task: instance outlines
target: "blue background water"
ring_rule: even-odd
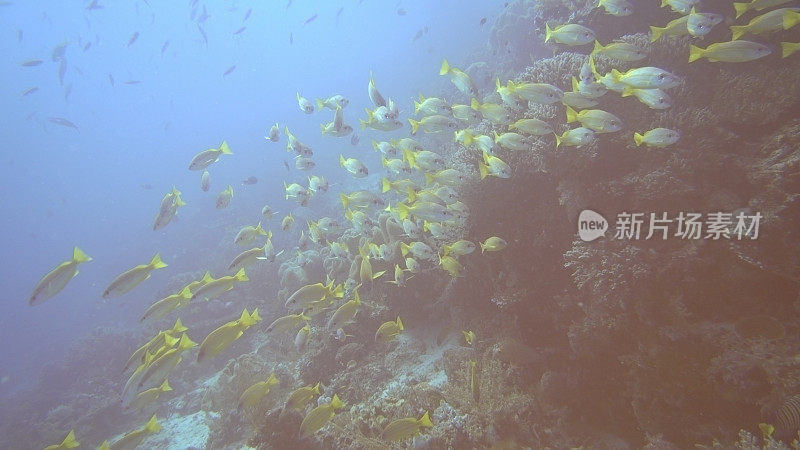
[[[347,178],[337,163],[338,153],[360,158],[377,173],[380,159],[371,149],[370,138],[394,135],[365,132],[356,148],[346,139],[321,138],[318,124],[332,120],[329,111],[305,116],[296,105],[295,91],[311,99],[340,93],[351,99],[344,118],[362,135],[358,122],[369,102],[366,88],[371,70],[382,95],[396,99],[405,118],[419,93],[437,93],[448,81],[437,73],[442,56],[460,66],[471,49],[484,44],[489,30],[478,22],[501,7],[493,2],[429,1],[378,2],[318,2],[295,0],[287,10],[285,2],[198,2],[198,16],[204,4],[210,17],[201,25],[209,39],[206,46],[191,13],[189,1],[101,2],[103,9],[85,10],[87,2],[61,1],[14,2],[0,8],[0,80],[4,100],[0,109],[0,135],[3,139],[0,167],[2,255],[0,262],[0,377],[8,377],[0,389],[0,396],[32,384],[43,365],[59,361],[72,343],[96,327],[134,329],[145,306],[158,299],[159,289],[175,273],[210,269],[218,276],[231,259],[220,255],[220,244],[244,225],[259,221],[264,203],[281,213],[270,223],[274,230],[283,214],[299,207],[283,200],[283,180],[301,182],[311,173],[327,176],[331,183],[343,183],[317,204],[314,216],[335,212],[336,191],[377,184],[379,174],[357,183]],[[43,305],[29,308],[26,301],[37,281],[59,263],[70,258],[74,244],[94,258],[60,294]],[[138,264],[147,263],[156,251],[170,265],[124,297],[103,301],[100,294],[116,275]],[[280,143],[268,143],[263,138],[274,121],[286,126],[315,151],[316,171],[287,173],[282,161],[293,163],[282,135]],[[186,170],[193,155],[225,139],[235,154],[210,167],[212,187],[208,193],[199,189],[200,172]],[[155,233],[151,226],[162,197],[175,184],[188,205],[179,211],[179,221]],[[64,86],[58,80],[59,63],[51,61],[52,48],[67,40]],[[228,210],[214,209],[215,195],[230,183],[236,194]],[[64,117],[78,125],[79,131],[48,122],[47,117]],[[20,64],[29,59],[43,59],[41,66],[23,68]],[[260,179],[257,185],[243,186],[240,181],[252,175]],[[278,249],[296,239],[275,237]],[[425,26],[430,30],[415,42],[412,37]],[[40,90],[25,97],[20,94],[35,85]],[[128,39],[138,30],[139,38],[128,47]],[[225,78],[222,73],[233,64],[237,68]],[[303,22],[314,13],[319,17],[303,26]],[[72,91],[65,101],[65,86],[72,85]],[[253,13],[245,23],[243,18],[250,7]],[[91,40],[92,45],[85,53],[81,47]],[[140,80],[139,84],[125,85],[126,80]],[[161,47],[169,39],[169,45],[162,56]],[[243,34],[232,34],[245,25]]]

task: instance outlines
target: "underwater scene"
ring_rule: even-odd
[[[2,301],[0,305],[0,449],[637,449],[799,449],[800,437],[800,3],[796,0],[391,0],[67,0],[0,0],[2,119]]]

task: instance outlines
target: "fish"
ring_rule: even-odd
[[[689,63],[701,58],[706,58],[711,62],[745,62],[755,60],[771,54],[772,50],[768,47],[762,44],[754,42],[741,40],[734,40],[734,41],[714,43],[704,49],[690,44]]]
[[[246,26],[242,26],[234,32],[233,31],[233,35],[237,35],[242,33],[246,30]]]
[[[264,138],[272,142],[277,142],[279,139],[279,128],[278,123],[275,123],[270,129],[268,134],[269,135]]]
[[[346,158],[340,153],[339,160],[340,167],[344,168],[356,178],[362,178],[368,176],[369,172],[366,166],[360,161],[354,158]]]
[[[428,173],[425,174],[426,184],[429,185],[435,183],[452,186],[459,186],[467,179],[466,175],[456,169],[448,168],[432,174]]]
[[[162,45],[161,50],[161,54],[163,57],[163,55],[168,48],[170,44],[170,40],[166,40]]]
[[[209,333],[200,345],[197,358],[197,362],[201,362],[212,358],[226,349],[243,335],[244,331],[261,321],[257,308],[253,310],[252,314],[245,308],[238,320],[228,322]]]
[[[488,238],[483,242],[479,244],[482,253],[487,251],[492,252],[503,250],[507,245],[506,241],[499,237],[493,236]]]
[[[304,21],[302,25],[304,26],[310,23],[316,19],[317,18],[317,14],[313,14],[313,15],[309,17]]]
[[[482,151],[483,161],[478,163],[479,168],[480,178],[483,179],[487,176],[490,175],[500,178],[506,179],[511,177],[512,173],[510,166],[498,157],[491,155],[485,151]]]
[[[426,411],[423,416],[418,419],[411,417],[394,420],[385,427],[382,433],[382,439],[390,441],[403,441],[420,434],[421,430],[426,427],[428,428],[434,426],[430,419],[428,411]]]
[[[595,39],[595,33],[590,29],[581,25],[575,24],[566,24],[550,28],[549,23],[546,23],[546,28],[545,43],[551,40],[563,44],[571,46],[581,46],[593,42]]]
[[[589,144],[595,139],[595,132],[591,129],[584,127],[578,127],[578,128],[567,130],[561,135],[555,135],[556,141],[556,146],[558,147],[563,144],[570,146],[575,146],[579,148]]]
[[[296,95],[297,100],[300,110],[307,114],[310,114],[314,112],[314,106],[309,100],[304,97],[300,96],[299,91]]]
[[[637,147],[643,143],[649,147],[665,147],[676,143],[680,138],[680,133],[677,131],[665,128],[655,128],[642,134],[635,132],[633,138]]]
[[[421,129],[427,133],[435,133],[455,131],[459,124],[451,117],[440,115],[432,115],[424,117],[419,121],[409,118],[408,121],[412,128],[412,135],[417,133]]]
[[[53,450],[68,449],[75,448],[80,446],[80,442],[77,441],[75,435],[74,430],[70,430],[70,431],[65,437],[60,444],[56,444],[50,445],[44,448],[44,450]]]
[[[677,86],[681,81],[678,77],[660,68],[647,66],[649,67],[642,67],[629,70],[623,74],[613,68],[611,72],[614,81],[624,83],[634,88],[645,89],[654,89],[652,88],[666,89]]]
[[[332,96],[325,99],[321,99],[319,98],[315,99],[318,111],[326,108],[335,111],[339,108],[343,108],[348,107],[349,101],[346,97],[337,94]]]
[[[243,22],[247,21],[250,16],[252,12],[252,8],[249,8],[246,12],[246,13],[243,19]]]
[[[259,260],[260,255],[264,254],[265,250],[265,247],[257,247],[244,251],[235,257],[228,267],[228,271],[238,272],[238,270],[247,268]]]
[[[262,214],[265,218],[266,220],[270,220],[275,212],[272,209],[269,205],[265,205],[262,209]]]
[[[158,399],[162,393],[172,391],[172,389],[169,385],[166,379],[159,387],[148,389],[138,394],[128,406],[129,410],[138,411],[143,409]]]
[[[564,92],[560,89],[552,85],[544,83],[515,83],[510,80],[507,84],[507,88],[510,93],[517,96],[523,100],[536,103],[545,104],[551,104],[560,101],[563,96]]]
[[[64,96],[64,100],[67,101],[72,91],[72,84],[70,83],[65,87]]]
[[[301,423],[299,434],[299,438],[303,438],[312,435],[322,428],[333,418],[336,410],[344,408],[345,404],[334,394],[330,402],[321,404],[313,409],[306,415]]]
[[[210,175],[208,171],[206,170],[205,169],[201,177],[201,190],[205,192],[207,192],[210,188]]]
[[[368,86],[368,95],[374,106],[378,107],[381,106],[386,106],[386,102],[385,100],[376,87],[372,73],[370,73],[370,78]]]
[[[139,446],[139,445],[147,435],[155,433],[161,430],[161,426],[158,424],[156,415],[154,414],[148,422],[141,428],[129,432],[110,444],[104,441],[99,448],[104,450],[121,449],[133,449]]]
[[[553,129],[551,125],[541,120],[533,118],[526,119],[521,119],[509,125],[509,130],[517,130],[525,134],[541,136],[553,133]]]
[[[473,330],[466,331],[462,330],[462,333],[464,337],[465,343],[469,346],[473,346],[474,342],[475,344],[476,335]]]
[[[154,222],[153,231],[157,230],[167,226],[177,213],[178,208],[186,204],[180,197],[180,193],[174,186],[172,191],[166,194],[162,200],[158,213]]]
[[[109,82],[112,87],[115,85],[115,81],[113,75],[109,73],[108,76]]]
[[[182,290],[175,294],[170,295],[150,305],[140,319],[140,323],[148,319],[158,319],[164,317],[170,312],[180,307],[186,306],[193,295],[188,286],[185,286]]]
[[[233,190],[232,186],[228,185],[228,187],[224,190],[219,193],[216,198],[215,205],[216,209],[222,209],[227,208],[233,196]]]
[[[633,94],[640,101],[652,109],[666,109],[670,107],[672,103],[670,96],[665,92],[660,89],[637,89],[626,87],[622,93],[622,97],[627,97]]]
[[[98,0],[92,0],[85,8],[86,10],[90,10],[99,9],[103,8],[103,5],[99,5],[99,4]]]
[[[21,96],[27,96],[39,90],[39,88],[37,87],[32,87],[22,92]]]
[[[567,105],[566,112],[567,123],[579,122],[585,127],[593,130],[598,133],[608,133],[618,131],[622,129],[622,122],[619,118],[612,114],[602,110],[592,109],[587,109],[577,112]]]
[[[54,48],[51,53],[51,60],[54,62],[64,58],[65,52],[69,42],[65,41]]]
[[[599,55],[620,61],[631,62],[639,61],[647,56],[647,52],[643,49],[633,44],[622,42],[613,42],[604,46],[595,39],[594,47],[590,55],[590,56]]]
[[[131,36],[126,46],[129,47],[134,43],[135,43],[139,36],[139,32],[137,31],[131,35]]]
[[[250,244],[256,239],[260,236],[265,236],[268,234],[261,226],[261,221],[255,227],[251,226],[243,226],[237,234],[234,240],[234,244],[239,245],[245,246]]]
[[[502,147],[510,150],[519,151],[523,151],[530,148],[530,145],[523,135],[513,132],[507,132],[500,135],[494,130],[494,141]]]
[[[312,318],[302,313],[290,314],[275,319],[265,330],[266,333],[275,333],[280,334],[295,329],[303,324],[308,322]]]
[[[680,13],[685,15],[690,13],[691,9],[698,4],[700,0],[661,0],[661,8],[668,6],[670,7],[672,11]]]
[[[447,101],[437,97],[430,97],[426,98],[421,94],[419,94],[419,101],[414,100],[414,114],[418,115],[421,114],[424,116],[437,115],[446,115],[451,113],[451,109]]]
[[[689,35],[688,24],[689,15],[685,15],[671,21],[664,27],[660,27],[650,26],[651,36],[651,42],[655,42],[663,36],[680,36]]]
[[[246,282],[250,281],[242,267],[232,276],[223,276],[217,279],[213,279],[208,272],[202,279],[203,284],[194,291],[191,299],[203,299],[207,301],[212,300],[233,289],[237,283]]]
[[[281,226],[282,231],[287,231],[290,229],[294,222],[294,218],[291,213],[290,213],[282,219]]]
[[[255,176],[250,176],[241,182],[244,185],[252,185],[257,184],[258,180]]]
[[[732,34],[732,40],[736,40],[744,34],[749,33],[754,35],[777,31],[790,28],[800,21],[800,8],[782,8],[773,10],[753,18],[747,25],[737,26],[734,25],[730,27]],[[791,17],[795,17],[794,21]]]
[[[408,206],[403,203],[398,203],[395,209],[400,219],[404,219],[409,216],[413,216],[417,219],[426,220],[433,222],[439,222],[451,219],[452,217],[446,206],[436,203],[428,201],[418,201],[409,206]]]
[[[298,330],[295,337],[294,344],[296,351],[301,352],[305,351],[311,331],[310,327],[307,322],[303,327]]]
[[[128,85],[133,85],[140,84],[140,81],[138,80],[127,80],[122,83]]]
[[[484,17],[480,19],[479,26],[483,26],[487,21],[487,19],[488,18]]]
[[[103,292],[102,297],[105,299],[116,297],[124,294],[130,291],[142,282],[150,278],[152,270],[163,268],[168,266],[162,261],[159,253],[156,253],[148,264],[139,265],[117,276]]]
[[[33,59],[25,61],[19,65],[23,67],[33,67],[41,65],[43,61],[39,59]]]
[[[257,382],[247,388],[240,396],[237,405],[237,410],[241,410],[243,408],[251,408],[256,405],[259,401],[271,391],[272,386],[277,385],[279,381],[275,374],[272,372],[266,381]]]
[[[83,49],[83,53],[84,52],[88,51],[91,47],[92,46],[92,42],[90,41],[84,45],[82,51]]]
[[[439,254],[439,264],[450,276],[454,278],[459,277],[464,268],[458,261],[455,257],[451,256],[447,256]]]
[[[460,91],[466,95],[472,97],[477,97],[478,93],[477,88],[470,76],[456,67],[451,67],[447,59],[443,59],[439,72],[440,75],[449,75],[451,81],[456,87]]]
[[[233,154],[226,141],[222,141],[219,148],[211,148],[203,151],[195,155],[190,162],[188,169],[195,171],[203,170],[211,164],[219,160],[220,155],[229,155]]]
[[[312,402],[315,396],[320,394],[320,384],[319,382],[314,386],[305,386],[297,389],[291,392],[285,404],[286,409],[303,411],[308,404]]]
[[[197,27],[201,35],[206,46],[208,45],[207,35],[206,34],[204,30],[200,25],[201,24],[197,24]]]
[[[299,170],[309,170],[315,167],[316,163],[310,158],[298,155],[295,159],[295,167]]]
[[[289,38],[290,47],[293,43],[293,33],[290,33]]]
[[[472,242],[467,240],[459,240],[450,245],[445,244],[442,248],[444,257],[450,254],[457,256],[462,256],[473,253],[477,246]]]
[[[722,22],[724,18],[723,15],[710,13],[697,13],[693,7],[686,22],[686,27],[689,34],[694,37],[700,37],[704,36],[710,32],[714,26]]]
[[[385,341],[389,341],[397,337],[404,328],[403,324],[399,315],[395,321],[388,321],[381,324],[376,332],[375,337],[375,341],[381,339]]]
[[[76,125],[72,122],[64,118],[56,117],[48,117],[48,121],[49,121],[58,125],[70,128],[74,128],[74,129],[79,131],[79,129],[77,125]]]
[[[733,5],[736,12],[735,18],[738,19],[742,15],[751,10],[761,11],[761,10],[778,6],[782,5],[791,1],[792,0],[751,0],[753,1],[740,3],[738,2],[734,2]]]
[[[236,69],[236,65],[232,65],[227,69],[225,71],[222,75],[223,78],[230,74]]]
[[[29,297],[29,306],[39,305],[57,294],[65,287],[68,282],[78,274],[78,265],[93,260],[77,246],[73,248],[73,254],[72,259],[61,263],[43,277],[35,286],[32,293]]]
[[[398,8],[396,12],[398,16],[405,16],[407,13],[407,11],[403,8]]]
[[[344,209],[353,208],[359,208],[364,209],[373,206],[381,206],[384,204],[383,200],[379,196],[372,192],[364,190],[356,191],[349,194],[340,193],[339,195]]]
[[[800,49],[800,43],[785,42],[781,42],[782,54],[782,58],[785,58],[796,52]]]
[[[509,111],[501,105],[489,102],[480,103],[476,98],[472,97],[470,106],[473,110],[478,111],[482,114],[482,116],[491,122],[498,125],[504,125],[509,123],[511,119]]]
[[[606,12],[606,13],[619,17],[623,17],[630,16],[633,12],[633,6],[626,0],[599,0],[597,6],[603,6]]]

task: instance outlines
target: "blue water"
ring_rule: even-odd
[[[377,184],[380,175],[356,182],[337,166],[338,153],[360,158],[377,174],[380,159],[370,146],[370,137],[399,136],[408,129],[393,133],[361,132],[358,121],[368,103],[367,84],[371,70],[382,94],[397,101],[405,118],[419,93],[439,92],[450,81],[437,75],[442,56],[456,65],[466,65],[469,52],[485,44],[489,27],[479,27],[480,18],[497,12],[492,2],[437,1],[366,2],[331,2],[293,1],[287,10],[285,1],[198,2],[198,15],[204,5],[210,17],[201,24],[208,38],[204,43],[188,1],[101,1],[102,9],[84,10],[88,2],[18,1],[0,7],[0,81],[4,100],[0,109],[0,135],[3,143],[0,167],[2,255],[0,262],[0,377],[8,377],[0,387],[0,396],[33,385],[43,366],[61,361],[70,346],[94,329],[137,330],[139,316],[173,274],[211,269],[218,276],[234,255],[220,255],[220,242],[229,240],[241,226],[259,221],[264,203],[280,212],[270,225],[274,230],[285,212],[302,209],[283,199],[283,182],[303,182],[310,173],[326,176],[331,183],[343,183],[311,207],[321,212],[334,210],[337,192]],[[340,93],[351,99],[345,117],[362,139],[357,147],[348,140],[320,136],[318,124],[332,120],[328,112],[306,115],[297,108],[295,92],[311,99]],[[71,256],[75,244],[93,258],[61,293],[41,306],[29,307],[26,301],[38,279]],[[169,265],[127,295],[104,302],[100,293],[117,274],[146,262],[158,251]],[[317,171],[287,173],[282,161],[292,162],[293,154],[285,153],[285,138],[271,144],[262,138],[276,121],[314,149]],[[186,170],[193,154],[217,146],[225,138],[235,154],[211,166],[212,190],[200,191],[200,173]],[[179,211],[179,220],[154,233],[151,226],[162,197],[175,184],[188,205]],[[229,209],[216,211],[213,198],[230,183],[236,193]],[[66,41],[64,86],[58,78],[59,63],[51,61],[51,50]],[[79,130],[51,123],[47,117],[64,117],[78,126]],[[294,235],[274,238],[278,249],[297,241]],[[19,64],[32,58],[45,61],[37,67],[23,67]],[[260,182],[246,187],[240,181],[254,175]],[[412,43],[413,36],[427,25],[429,31]],[[140,36],[131,46],[126,45],[136,31]],[[235,70],[223,78],[224,71],[235,64]],[[300,210],[300,217],[320,214]],[[33,86],[38,92],[20,95]],[[316,20],[302,25],[314,13]],[[65,100],[66,85],[73,87]]]

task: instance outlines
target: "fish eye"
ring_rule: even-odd
[[[660,73],[657,78],[660,79],[664,79],[665,75],[664,73]]]

